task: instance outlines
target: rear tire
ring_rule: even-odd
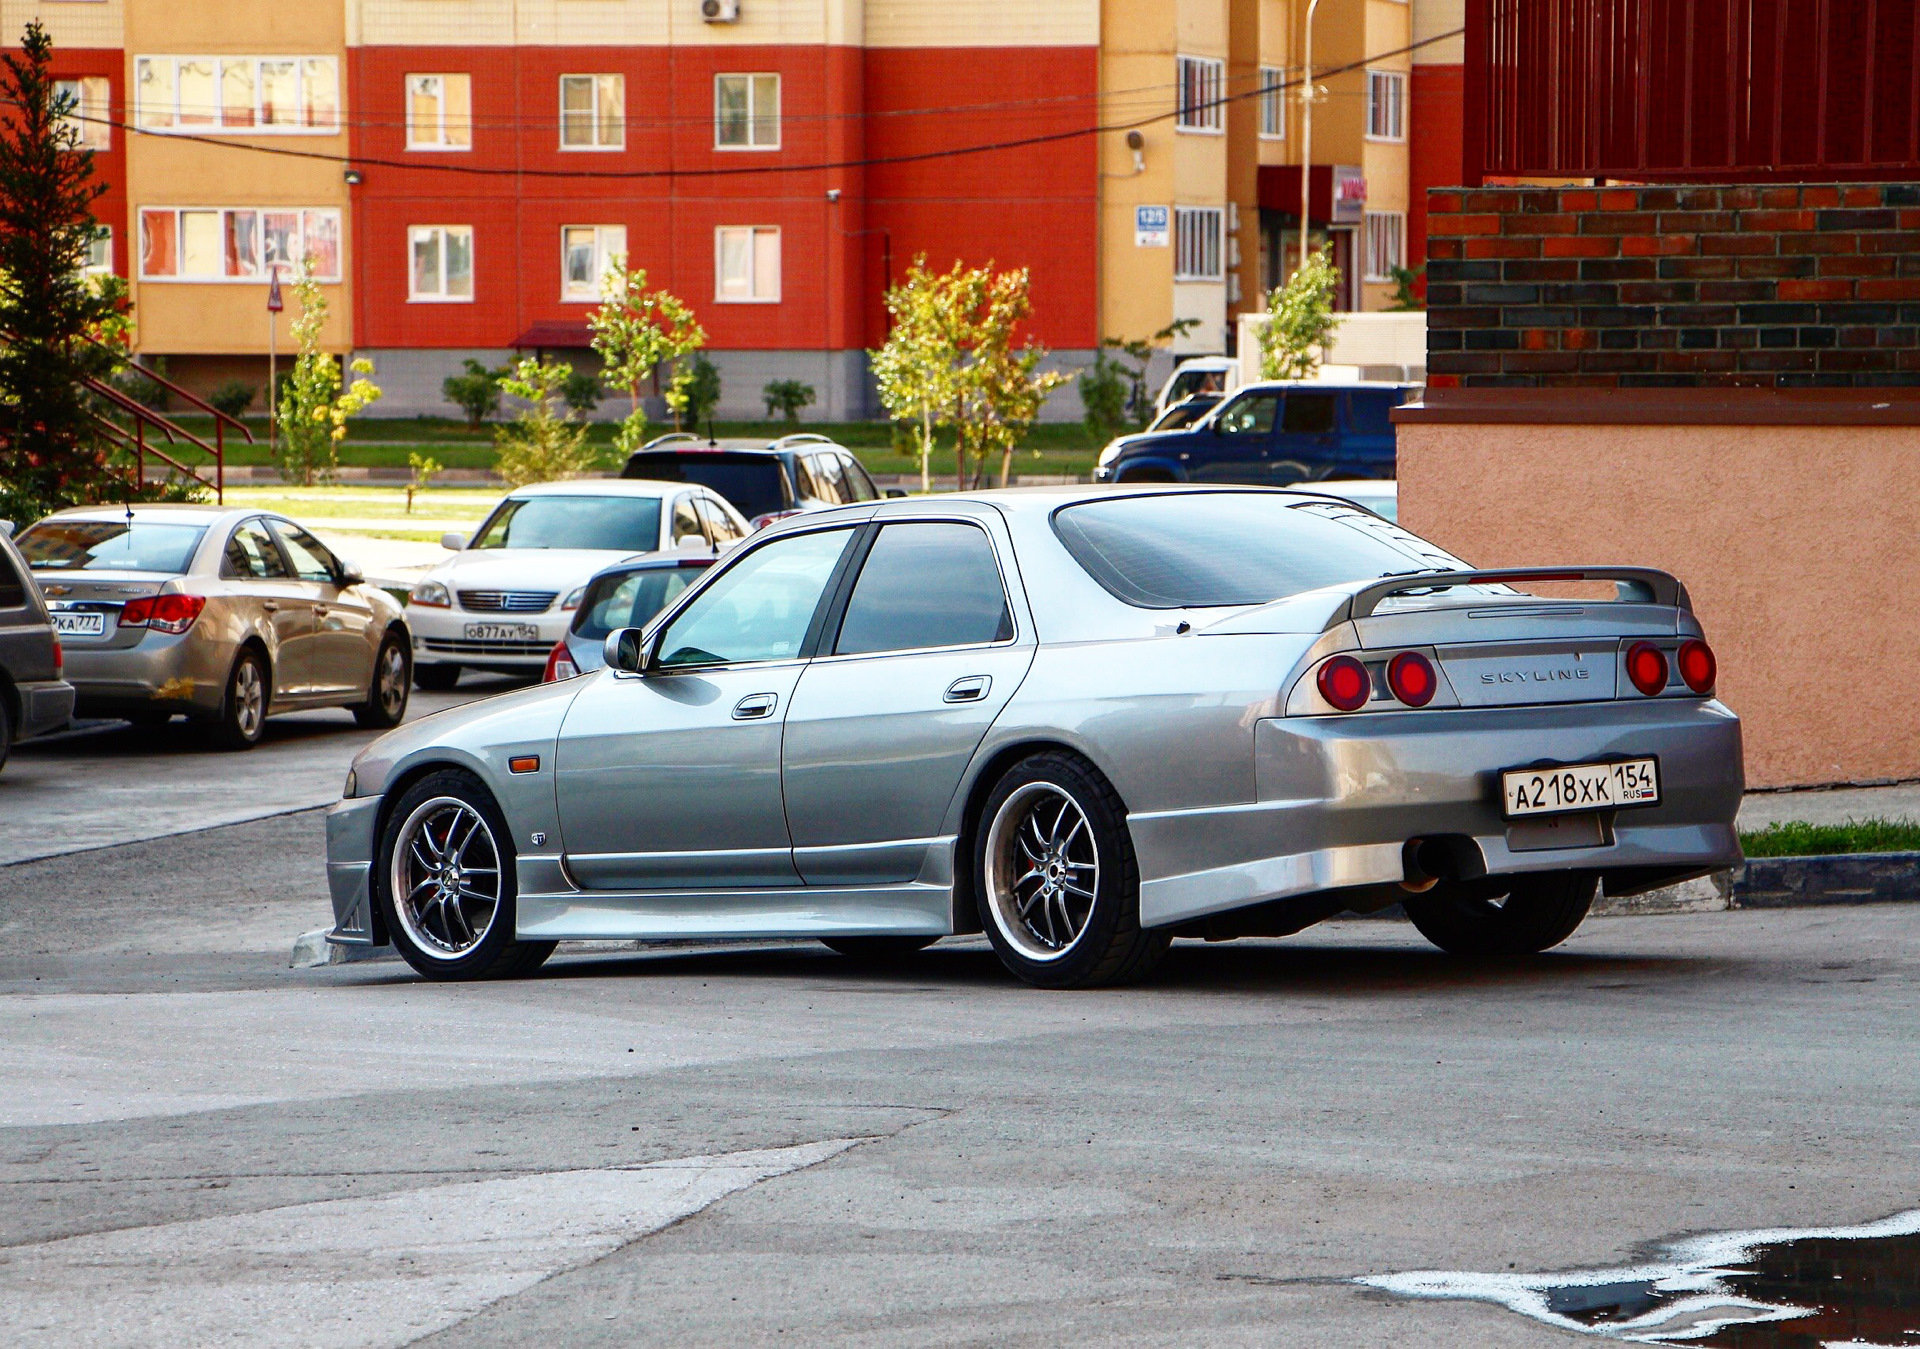
[[[824,945],[844,956],[858,961],[878,963],[901,960],[922,950],[934,943],[939,938],[932,936],[853,936],[821,939]]]
[[[422,690],[433,691],[451,691],[456,685],[461,673],[461,667],[457,665],[441,664],[417,665],[413,667],[412,676],[414,685]]]
[[[1148,975],[1168,951],[1170,932],[1140,927],[1138,867],[1125,824],[1125,807],[1110,784],[1085,761],[1069,753],[1048,750],[1018,763],[999,780],[986,800],[972,844],[977,903],[984,931],[1006,968],[1031,985],[1056,989],[1084,988],[1135,981]]]
[[[1285,487],[1313,480],[1315,475],[1312,469],[1307,465],[1298,461],[1283,460],[1274,462],[1270,470],[1271,480],[1274,485]]]
[[[506,820],[485,785],[471,773],[450,768],[429,774],[409,787],[390,809],[374,859],[373,884],[390,939],[401,956],[422,976],[433,981],[469,981],[518,977],[532,972],[553,953],[555,942],[523,942],[515,939],[517,889],[511,836]]]
[[[375,659],[367,701],[351,709],[358,725],[368,728],[388,729],[398,725],[404,718],[408,703],[411,683],[410,652],[407,643],[391,631],[383,638]]]
[[[1404,907],[1413,924],[1428,940],[1450,954],[1467,959],[1508,958],[1542,953],[1566,940],[1584,920],[1597,894],[1598,879],[1589,873],[1550,873],[1515,878],[1504,901],[1464,897],[1440,888],[1429,894],[1405,899]]]
[[[270,705],[271,682],[266,659],[256,648],[242,648],[231,670],[217,720],[209,726],[208,735],[213,744],[222,749],[232,751],[250,750],[261,740]]]
[[[1123,472],[1116,482],[1124,485],[1151,484],[1170,484],[1176,481],[1172,473],[1163,469],[1140,469],[1129,472]]]

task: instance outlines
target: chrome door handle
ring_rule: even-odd
[[[950,685],[943,696],[946,703],[961,703],[979,701],[985,698],[990,688],[991,681],[989,676],[978,675],[961,678]]]
[[[740,720],[764,719],[772,715],[777,705],[777,695],[773,693],[762,693],[745,696],[735,706],[732,712],[733,719]]]

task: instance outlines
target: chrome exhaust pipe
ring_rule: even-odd
[[[1435,840],[1414,838],[1406,841],[1403,847],[1403,879],[1400,883],[1402,889],[1410,893],[1425,893],[1436,886],[1449,868],[1447,850]]]

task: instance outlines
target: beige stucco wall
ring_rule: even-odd
[[[1397,427],[1401,520],[1477,566],[1630,562],[1668,569],[1684,581],[1720,663],[1720,695],[1744,720],[1748,784],[1763,787],[1920,777],[1920,716],[1912,692],[1920,658],[1920,535],[1911,503],[1920,500],[1920,427],[1451,425],[1419,423]]]

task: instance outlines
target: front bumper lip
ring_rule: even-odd
[[[370,879],[381,798],[371,796],[343,799],[330,809],[326,818],[327,877],[336,923],[328,939],[339,945],[377,945]]]

